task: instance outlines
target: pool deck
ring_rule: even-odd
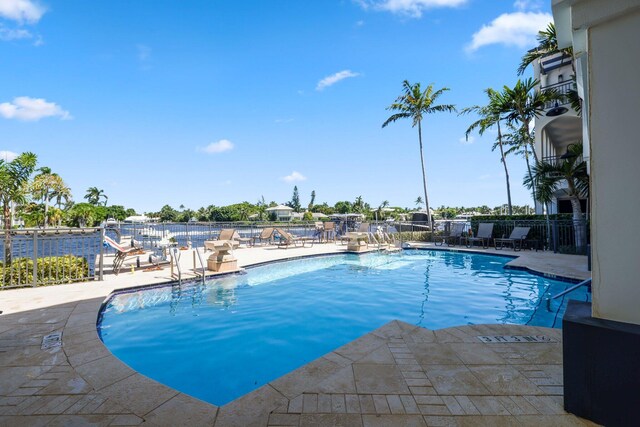
[[[326,426],[459,426],[476,425],[499,426],[521,425],[578,426],[595,424],[566,413],[562,408],[562,356],[561,331],[547,328],[513,325],[473,325],[434,331],[394,321],[222,407],[217,407],[188,396],[133,371],[110,353],[98,338],[96,324],[98,311],[107,296],[114,290],[171,281],[169,268],[150,272],[124,270],[120,275],[106,274],[106,280],[48,287],[7,290],[0,294],[0,382],[0,426],[81,425],[149,425],[268,426],[303,425]],[[518,256],[509,265],[538,272],[580,279],[587,278],[586,257],[529,251],[475,249],[479,252]],[[282,259],[346,251],[345,245],[324,244],[306,248],[245,248],[234,251],[241,267]],[[477,338],[486,335],[541,335],[549,338],[550,342],[506,343],[484,343]],[[62,346],[41,350],[42,337],[53,332],[62,332]],[[193,257],[186,251],[181,261],[184,277],[193,266]]]

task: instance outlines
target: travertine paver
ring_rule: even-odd
[[[219,408],[176,391],[134,372],[117,359],[103,346],[96,333],[97,312],[104,298],[113,288],[134,285],[134,277],[146,277],[137,273],[120,282],[116,281],[24,290],[22,307],[17,296],[21,290],[0,293],[0,298],[9,295],[11,313],[0,316],[0,426],[77,425],[178,425],[252,426],[300,425],[337,426],[526,425],[573,426],[593,424],[564,412],[562,408],[562,371],[561,330],[512,325],[472,325],[433,331],[394,321],[245,396]],[[476,339],[478,335],[548,335],[555,341],[549,343],[485,344]],[[63,346],[40,350],[42,336],[55,331],[62,331]],[[244,262],[299,255],[300,251],[288,250],[247,257]],[[537,254],[532,262],[543,272],[544,266]],[[53,291],[57,291],[56,304],[46,301]]]

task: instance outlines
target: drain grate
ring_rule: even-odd
[[[62,332],[55,332],[48,335],[44,336],[42,340],[41,349],[47,349],[55,347],[58,347],[62,345]]]
[[[494,336],[477,336],[478,339],[484,343],[544,343],[557,342],[549,337],[542,335],[498,335]]]

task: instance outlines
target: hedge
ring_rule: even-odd
[[[71,255],[54,257],[45,257],[37,259],[37,270],[38,286],[67,283],[71,283],[77,281],[89,278],[89,264],[85,258]],[[9,266],[6,266],[0,262],[0,287],[31,286],[33,283],[33,260],[30,258],[15,258]]]

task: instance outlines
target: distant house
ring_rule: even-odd
[[[266,211],[270,216],[274,212],[277,221],[291,221],[293,217],[293,208],[283,205],[278,205],[278,206],[267,208]]]

